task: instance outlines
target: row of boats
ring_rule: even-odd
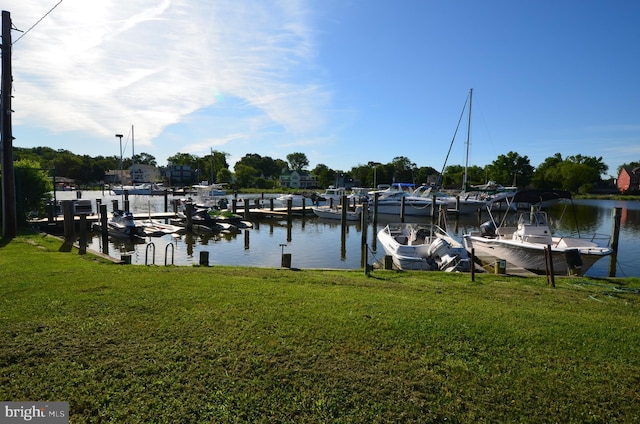
[[[555,235],[550,226],[550,219],[543,207],[549,203],[571,199],[570,193],[565,191],[550,191],[528,190],[516,192],[505,198],[509,207],[501,219],[497,218],[487,206],[490,219],[481,225],[479,230],[463,234],[461,242],[455,239],[438,225],[412,224],[390,224],[378,232],[378,239],[386,253],[392,257],[395,266],[400,269],[415,270],[434,270],[467,272],[473,265],[469,253],[503,260],[512,265],[539,274],[570,275],[583,275],[600,259],[613,253],[613,248],[598,242],[595,236],[590,239],[582,238],[579,233],[577,237]],[[519,209],[511,206],[525,204],[529,205],[529,210],[520,212],[515,222],[512,217]]]
[[[110,236],[117,238],[143,241],[148,237],[158,237],[166,235],[178,236],[186,232],[186,220],[184,208],[175,219],[168,223],[152,219],[136,220],[133,214],[129,211],[115,210],[107,221],[107,231]],[[201,233],[213,233],[236,232],[240,229],[252,227],[252,223],[233,213],[201,205],[194,205],[191,216],[192,227],[194,232]],[[93,231],[102,231],[101,223],[93,223]]]
[[[477,257],[484,256],[504,260],[513,266],[541,274],[552,272],[557,275],[584,274],[600,259],[614,252],[608,245],[594,237],[587,239],[581,237],[578,230],[577,237],[555,235],[551,225],[552,221],[544,209],[551,204],[563,201],[570,205],[571,196],[569,192],[556,190],[526,190],[503,193],[490,199],[453,199],[457,206],[474,204],[465,209],[458,208],[459,213],[477,212],[483,206],[488,212],[489,219],[477,229],[463,234],[460,242],[446,231],[446,220],[441,216],[438,224],[398,223],[388,224],[377,233],[377,238],[387,254],[391,257],[396,268],[404,270],[433,270],[467,272],[473,267],[471,252]],[[171,234],[179,235],[185,231],[184,208],[177,220],[167,223],[156,220],[135,220],[131,212],[115,211],[107,223],[109,235],[122,238],[141,238]],[[407,210],[421,211],[422,215],[412,216],[428,216],[433,209],[434,195],[440,215],[451,210],[452,199],[445,199],[427,188],[421,188],[423,195],[409,194],[402,190],[385,190],[378,193],[378,214],[398,216],[400,202],[392,209],[388,199],[403,199],[404,206],[411,205]],[[200,232],[228,232],[251,227],[251,223],[225,209],[194,204],[191,217],[194,230]],[[316,205],[311,208],[318,217],[330,219],[360,220],[363,208],[368,203],[360,204],[354,209],[338,207],[345,195],[342,189],[335,189],[335,198],[327,197],[313,199]],[[496,202],[502,205],[498,210],[505,213],[496,213]],[[423,203],[416,203],[419,198]]]

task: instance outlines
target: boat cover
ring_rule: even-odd
[[[512,200],[514,202],[521,202],[526,203],[537,204],[546,201],[560,199],[571,199],[571,193],[567,191],[563,190],[522,190],[524,191],[519,191],[514,194]]]

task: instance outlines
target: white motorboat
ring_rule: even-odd
[[[278,197],[275,200],[279,202],[283,207],[287,206],[290,200],[292,207],[303,207],[301,206],[310,207],[316,205],[316,206],[327,203],[322,199],[317,194],[313,193],[308,196],[305,194],[285,194]]]
[[[221,197],[226,195],[227,191],[226,188],[226,184],[222,183],[216,183],[210,184],[206,181],[202,181],[200,184],[194,185],[191,188],[195,191],[195,195],[197,203],[203,204],[208,206],[217,205],[221,200],[226,201],[226,199],[221,199]]]
[[[460,214],[466,214],[477,213],[487,202],[478,198],[467,196],[454,196],[435,190],[430,186],[422,185],[413,191],[412,195],[428,199],[435,197],[438,200],[446,203],[448,213],[449,212],[456,212]]]
[[[508,221],[509,217],[513,217],[514,213],[507,213],[498,224],[489,210],[490,220],[482,224],[479,231],[473,231],[462,236],[467,250],[474,249],[476,255],[486,255],[504,260],[511,264],[538,274],[546,274],[551,270],[547,262],[549,248],[551,253],[553,274],[558,275],[576,274],[581,275],[587,272],[595,262],[613,252],[611,248],[594,242],[595,238],[587,239],[576,237],[554,235],[549,223],[549,216],[540,208],[551,201],[558,201],[564,199],[571,199],[571,193],[564,191],[527,190],[516,192],[509,201],[515,204],[525,203],[531,205],[531,210],[520,214],[515,226],[509,226]],[[507,208],[510,212],[515,209]]]
[[[112,217],[107,220],[107,226],[109,235],[120,238],[128,238],[132,239],[141,238],[145,238],[146,234],[144,230],[144,225],[135,221],[132,213],[127,211],[117,210],[113,212]]]
[[[342,220],[343,212],[341,208],[326,206],[320,206],[318,207],[311,207],[314,214],[320,218],[336,220]],[[356,210],[345,210],[345,219],[348,221],[360,221],[361,215],[362,207],[357,207]]]
[[[465,272],[470,271],[471,263],[469,256],[463,245],[446,232],[442,227],[435,225],[404,223],[390,224],[379,231],[377,236],[387,255],[391,255],[395,267],[402,270],[451,271]]]
[[[165,193],[165,189],[157,184],[153,183],[141,183],[141,184],[118,186],[110,188],[117,195],[122,195],[126,191],[130,195],[162,195]]]
[[[389,215],[400,215],[403,204],[404,206],[404,215],[409,216],[431,216],[434,208],[436,214],[441,206],[446,206],[447,204],[440,200],[435,200],[417,196],[414,196],[407,192],[392,187],[386,190],[375,192],[378,193],[377,210],[378,214]]]
[[[144,232],[147,236],[154,237],[158,237],[169,234],[176,235],[186,232],[186,228],[181,226],[174,225],[161,222],[157,220],[148,219],[140,222],[140,224],[144,226]]]
[[[345,188],[340,188],[328,187],[324,193],[319,193],[319,200],[323,200],[325,205],[336,206],[340,205],[342,200],[342,196],[346,196],[347,192]]]

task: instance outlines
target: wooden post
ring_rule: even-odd
[[[186,222],[186,232],[191,233],[193,229],[193,215],[192,217],[193,211],[193,205],[191,202],[187,203],[185,208]]]
[[[373,216],[373,228],[376,229],[377,227],[378,209],[379,193],[375,191],[374,195],[374,199]]]
[[[368,208],[363,207],[361,214],[361,223],[362,227],[361,234],[361,265],[365,270],[365,274],[368,275],[367,251],[368,245],[368,241],[367,237],[368,233]],[[347,196],[342,196],[345,198]]]
[[[65,243],[71,244],[75,242],[75,227],[73,211],[73,202],[69,200],[63,201],[64,231],[64,237]]]
[[[555,287],[555,279],[553,263],[553,258],[552,249],[551,245],[547,245],[545,248],[545,258],[547,266],[547,270],[548,284],[552,286],[553,287]]]
[[[344,228],[347,224],[347,213],[348,209],[346,206],[345,208],[347,196],[342,194],[341,199],[341,206],[342,204],[341,213],[341,224]],[[331,201],[333,200],[332,198]]]
[[[471,270],[470,268],[471,274],[471,281],[474,282],[475,282],[475,249],[473,248],[471,248],[471,265],[470,263]]]
[[[247,198],[245,198],[243,203],[244,205],[244,218],[245,220],[249,220],[250,218],[250,200]]]
[[[102,205],[101,203],[100,208],[100,216],[101,232],[103,252],[104,254],[108,254],[109,250],[108,243],[109,242],[108,237],[108,232],[107,223],[108,219],[107,214],[107,205]]]
[[[437,203],[436,195],[432,195],[431,215],[431,221],[432,225],[436,223]]]
[[[405,222],[405,197],[402,197],[401,199],[400,212],[400,222],[403,223]]]
[[[613,250],[613,252],[610,258],[609,269],[609,277],[615,277],[616,273],[617,263],[617,255],[619,240],[620,225],[621,223],[622,208],[617,207],[613,209],[613,224],[611,240],[610,245]]]
[[[86,254],[87,244],[87,222],[86,215],[82,214],[84,215],[80,215],[80,219],[79,230],[80,234],[79,241],[79,254]]]
[[[2,171],[2,203],[2,237],[7,238],[14,238],[17,234],[17,216],[13,151],[12,120],[11,100],[12,96],[12,70],[11,53],[12,49],[11,32],[12,25],[9,11],[2,11],[2,28],[1,87],[1,100],[0,119],[2,147],[0,153],[0,167]]]
[[[166,188],[164,191],[164,211],[165,213],[168,212],[168,191]]]

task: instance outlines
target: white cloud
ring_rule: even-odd
[[[330,103],[330,93],[315,81],[310,81],[306,70],[313,68],[314,44],[303,1],[246,1],[140,0],[104,0],[97,2],[82,0],[65,0],[23,38],[14,44],[13,55],[14,89],[16,93],[14,125],[37,126],[54,133],[77,131],[109,137],[134,123],[136,127],[136,143],[149,144],[170,125],[188,121],[189,116],[218,102],[235,98],[234,107],[241,103],[245,111],[232,119],[230,110],[224,110],[228,125],[215,128],[215,133],[194,142],[189,148],[219,146],[245,138],[247,134],[277,127],[297,137],[318,129],[325,123],[322,110]],[[19,2],[11,11],[13,24],[24,31],[55,5],[54,1]]]

